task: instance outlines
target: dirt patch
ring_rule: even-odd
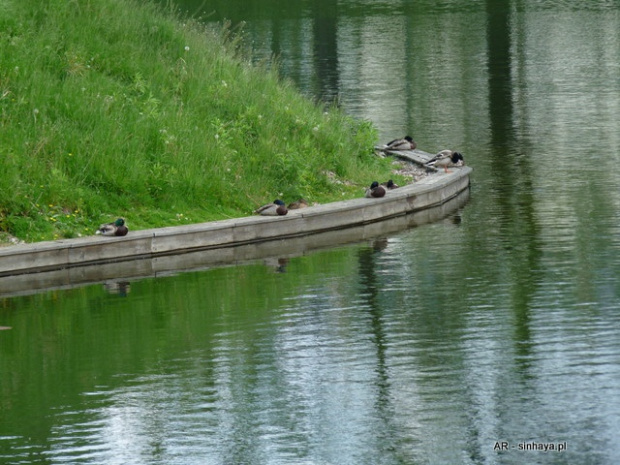
[[[19,239],[9,234],[4,232],[0,232],[0,247],[5,247],[14,245],[23,244],[26,242],[24,241]]]
[[[435,170],[431,170],[406,161],[396,160],[392,163],[394,167],[392,173],[400,175],[411,180],[411,182],[415,182],[420,180],[430,175],[435,173]]]

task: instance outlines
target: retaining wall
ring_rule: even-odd
[[[454,168],[451,173],[439,173],[412,184],[388,192],[384,198],[376,199],[361,198],[289,211],[288,215],[281,217],[256,216],[182,226],[133,231],[124,237],[106,237],[96,236],[11,246],[0,250],[0,277],[123,261],[187,253],[195,251],[226,248],[288,238],[292,238],[368,224],[439,206],[450,200],[469,187],[470,167]]]

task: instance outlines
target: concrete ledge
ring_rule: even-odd
[[[381,240],[386,235],[443,219],[464,205],[469,200],[469,190],[464,190],[455,197],[440,205],[382,221],[285,239],[274,239],[267,241],[224,247],[201,249],[184,253],[118,262],[88,264],[28,274],[17,274],[0,277],[0,297],[6,297],[31,294],[56,289],[67,289],[99,283],[112,290],[119,287],[129,288],[131,281],[152,277],[168,276],[182,272],[198,271],[216,267],[233,266],[261,260],[267,266],[277,266],[280,261],[337,245],[377,239]]]
[[[125,237],[104,237],[96,236],[11,246],[0,249],[0,277],[123,261],[186,253],[201,250],[217,249],[264,242],[279,239],[292,238],[369,224],[440,206],[468,188],[471,167],[453,168],[451,173],[437,173],[418,182],[389,192],[384,198],[376,199],[361,198],[290,211],[288,215],[281,217],[268,217],[256,216],[182,226],[136,231],[132,231]],[[213,255],[230,258],[228,253],[220,250]]]

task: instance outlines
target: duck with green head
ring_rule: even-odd
[[[427,163],[427,166],[433,166],[436,168],[443,168],[445,173],[449,173],[448,167],[454,167],[463,166],[465,163],[462,153],[456,151],[448,150],[442,150],[435,155],[435,157]]]
[[[370,185],[370,187],[366,189],[365,196],[367,198],[380,198],[385,196],[386,192],[386,188],[378,183],[379,182],[375,181]]]
[[[390,179],[386,182],[380,184],[388,190],[390,190],[395,189],[399,187],[398,185],[394,183],[392,179]]]
[[[102,224],[99,228],[95,233],[95,234],[107,236],[124,236],[128,234],[128,229],[123,218],[118,218],[117,220],[111,223]]]
[[[276,199],[273,203],[267,204],[260,207],[253,212],[257,214],[265,216],[282,216],[287,215],[288,211],[284,202],[280,199]]]

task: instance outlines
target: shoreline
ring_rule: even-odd
[[[0,248],[0,277],[23,275],[47,271],[126,261],[175,255],[206,250],[221,249],[270,241],[308,236],[314,234],[366,225],[401,216],[442,205],[469,187],[469,175],[473,169],[466,167],[453,169],[451,173],[437,173],[412,184],[390,191],[385,197],[378,199],[359,198],[293,210],[283,217],[254,216],[188,225],[133,231],[124,237],[106,237],[96,236],[16,245]]]
[[[4,298],[35,294],[41,292],[72,289],[100,283],[108,293],[128,292],[132,282],[144,279],[164,277],[189,272],[198,272],[210,269],[261,262],[268,267],[273,267],[274,272],[281,272],[281,266],[293,258],[343,245],[368,241],[373,247],[382,246],[385,235],[390,235],[423,225],[443,220],[465,206],[469,200],[470,192],[466,189],[453,198],[438,206],[390,219],[369,224],[286,239],[274,239],[256,244],[250,244],[212,249],[198,250],[180,254],[100,264],[87,265],[34,273],[0,277],[0,298]]]

